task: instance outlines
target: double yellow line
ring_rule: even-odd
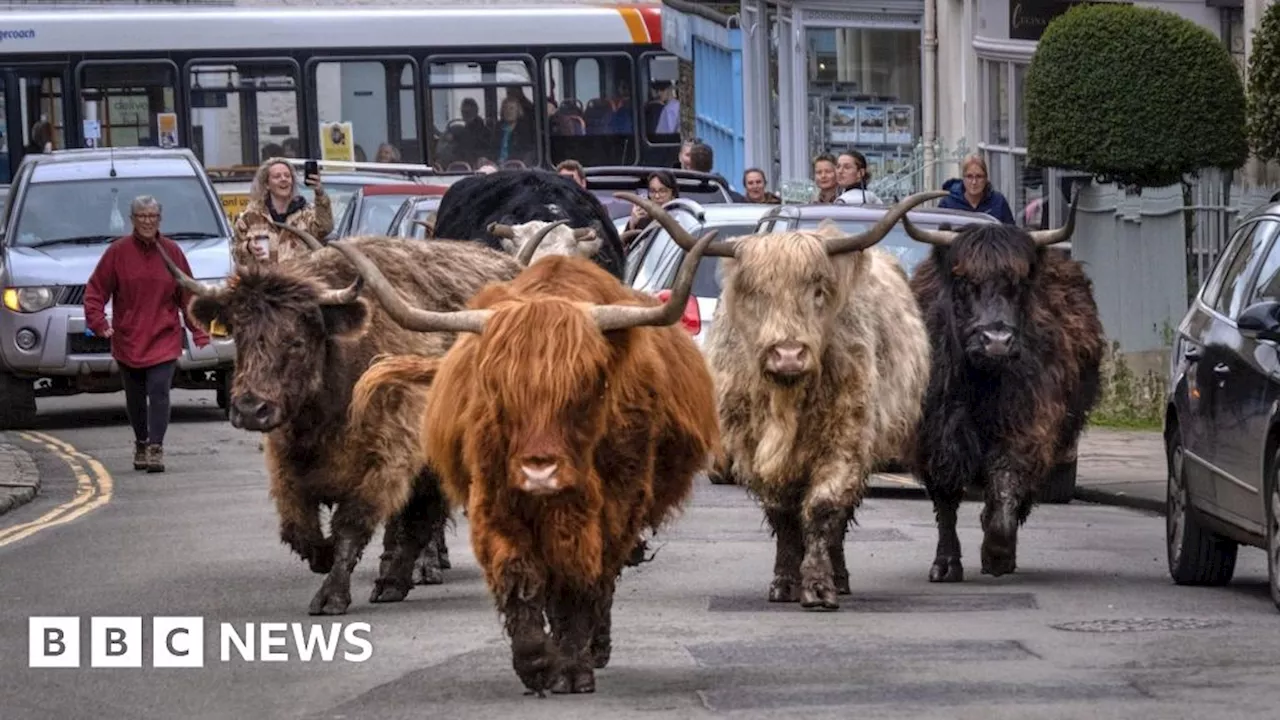
[[[113,492],[112,476],[99,461],[81,452],[71,445],[55,437],[40,432],[21,432],[20,436],[26,440],[44,447],[67,463],[76,477],[77,484],[75,497],[34,520],[0,530],[0,547],[19,541],[42,530],[70,522],[110,502]]]

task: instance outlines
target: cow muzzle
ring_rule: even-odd
[[[519,486],[521,490],[534,495],[545,495],[557,493],[563,489],[559,467],[557,463],[526,462],[521,464],[520,469],[522,480]]]
[[[764,365],[766,372],[782,380],[795,380],[810,370],[811,362],[811,354],[806,346],[801,343],[793,341],[784,341],[771,346],[766,353]]]
[[[234,428],[259,432],[270,432],[282,424],[283,416],[281,409],[277,404],[258,397],[250,393],[234,397],[229,408],[229,420]]]
[[[1002,358],[1009,357],[1015,354],[1015,334],[1012,328],[1004,325],[980,329],[976,336],[977,344],[981,354],[993,358]]]

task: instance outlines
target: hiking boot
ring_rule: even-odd
[[[133,460],[133,466],[135,470],[144,470],[148,468],[148,463],[146,449],[146,443],[139,442],[135,442],[135,450]]]
[[[162,446],[157,444],[149,444],[146,449],[146,454],[147,472],[151,473],[164,472],[165,468]]]

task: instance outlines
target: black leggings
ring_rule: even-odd
[[[132,368],[121,364],[127,411],[137,443],[163,444],[170,416],[170,391],[176,365],[176,360],[145,368]]]

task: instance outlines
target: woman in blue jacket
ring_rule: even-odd
[[[943,183],[942,189],[951,193],[939,202],[939,207],[985,213],[1006,224],[1015,225],[1014,216],[1005,197],[991,186],[986,163],[978,154],[967,156],[962,165],[963,178],[952,178]]]

